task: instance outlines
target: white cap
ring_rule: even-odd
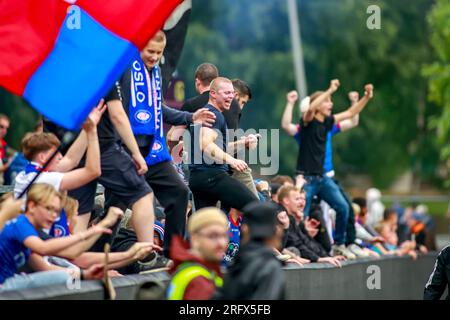
[[[310,106],[310,97],[308,96],[303,99],[302,100],[300,103],[300,109],[301,113],[304,113],[308,111]]]

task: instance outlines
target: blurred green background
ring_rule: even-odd
[[[372,82],[375,87],[375,97],[361,115],[359,127],[333,139],[335,168],[338,176],[346,186],[355,187],[356,181],[364,181],[360,186],[374,186],[387,191],[400,176],[409,175],[410,192],[448,193],[450,164],[450,2],[446,0],[381,0],[375,1],[353,0],[297,0],[300,19],[308,92],[327,88],[331,78],[339,78],[342,86],[334,96],[335,112],[348,107],[347,92],[357,89],[362,96],[364,83]],[[221,1],[193,0],[190,24],[178,71],[179,75],[186,81],[186,97],[196,96],[193,80],[194,70],[202,61],[217,64],[221,75],[245,80],[251,85],[254,98],[245,109],[242,121],[243,128],[279,128],[287,91],[295,89],[286,0],[225,0]],[[0,111],[11,115],[12,125],[6,141],[16,149],[24,133],[34,127],[37,114],[20,99],[0,90]],[[280,174],[294,174],[298,148],[293,139],[280,131]],[[381,30],[369,30],[365,24],[368,18],[367,7],[374,4],[381,8]],[[362,193],[357,188],[353,193]],[[295,120],[299,116],[296,109]]]

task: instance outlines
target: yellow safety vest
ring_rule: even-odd
[[[202,276],[209,280],[214,281],[216,287],[222,287],[223,283],[223,279],[203,266],[196,263],[186,262],[181,264],[176,272],[172,278],[167,290],[167,300],[183,300],[184,294],[187,287],[192,280],[197,277]]]

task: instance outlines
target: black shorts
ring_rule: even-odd
[[[99,178],[77,189],[70,191],[69,195],[79,201],[79,215],[89,213],[93,210],[96,192],[97,182],[101,183],[102,185],[129,207],[146,195],[152,192],[152,190],[145,180],[145,176],[139,176],[136,170],[134,162],[129,154],[118,144],[114,144],[105,149],[102,149],[101,158],[101,169],[102,173]]]

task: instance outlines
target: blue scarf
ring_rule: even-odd
[[[158,66],[153,67],[150,75],[145,66],[142,60],[139,58],[133,62],[131,70],[131,96],[129,110],[129,116],[132,130],[135,135],[144,135],[153,136],[153,139],[149,154],[145,158],[147,165],[153,165],[162,162],[172,160],[165,140],[163,128],[162,100],[161,85],[161,79]],[[145,78],[145,84],[143,81]]]
[[[62,209],[59,217],[54,223],[51,228],[49,232],[49,235],[53,237],[61,237],[68,236],[70,235],[70,231],[68,223],[67,216],[64,210],[65,209]],[[38,173],[42,171],[46,172],[46,170],[43,170],[42,166],[36,163],[31,162],[26,165],[25,170],[24,170],[26,174],[33,173]]]
[[[150,76],[142,60],[138,57],[133,63],[131,67],[131,96],[129,104],[129,118],[134,135],[155,135],[156,120],[155,122],[156,104],[152,96],[152,90],[154,87]]]

